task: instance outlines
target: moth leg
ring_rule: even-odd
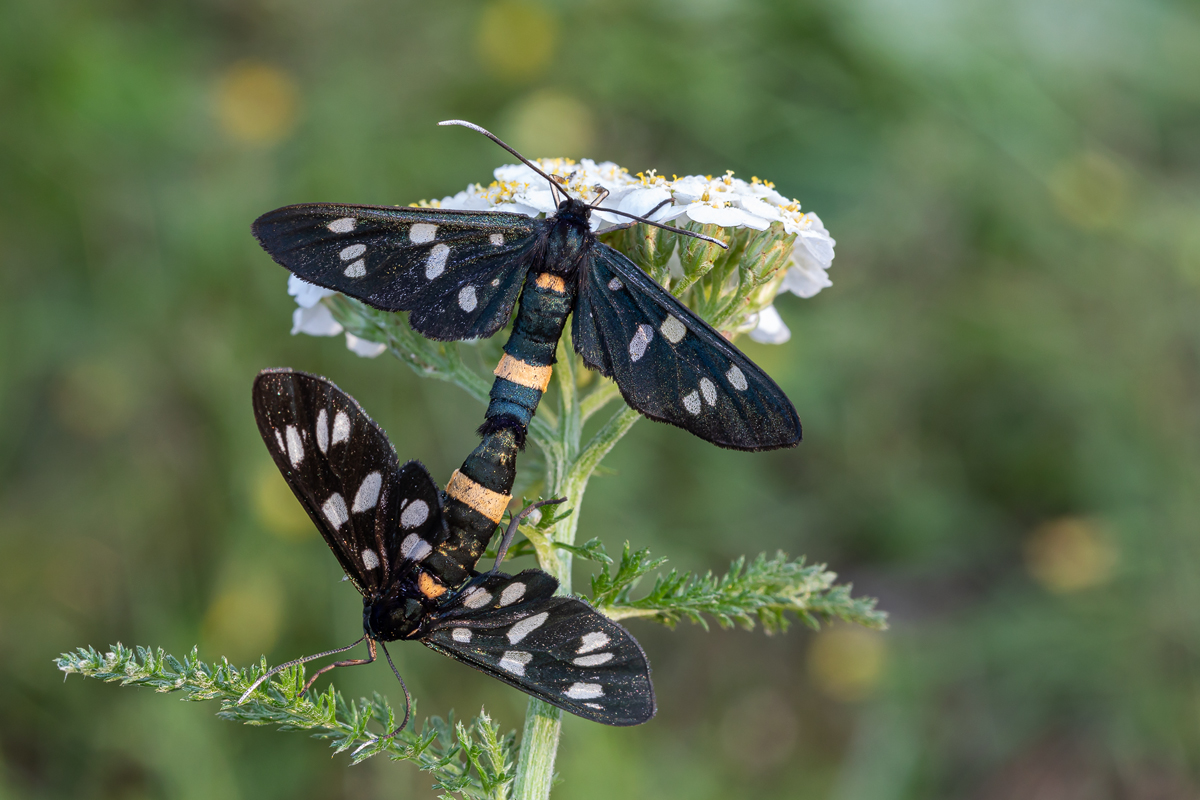
[[[335,668],[369,664],[375,661],[377,657],[376,644],[374,639],[368,637],[367,641],[369,652],[369,658],[363,659],[355,659],[336,662],[330,664],[322,668],[313,674],[301,691],[301,695],[305,693],[309,690],[320,675]]]
[[[563,498],[539,501],[529,505],[513,517],[502,538],[498,547],[496,560],[491,572],[497,572],[506,555],[508,550],[522,520],[535,509],[548,504],[558,504],[564,502],[568,498]]]

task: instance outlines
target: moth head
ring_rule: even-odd
[[[364,616],[364,629],[367,634],[384,641],[413,638],[418,632],[426,614],[426,609],[419,599],[411,595],[401,594],[377,599],[373,601],[365,599]]]

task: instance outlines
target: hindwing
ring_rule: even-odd
[[[256,421],[264,442],[279,469],[359,592],[369,596],[389,584],[403,561],[418,559],[429,552],[413,552],[414,542],[438,543],[444,530],[438,488],[420,462],[411,461],[401,466],[388,437],[354,400],[324,378],[286,369],[261,371],[254,382],[253,401]]]
[[[637,725],[652,718],[656,709],[649,664],[639,644],[626,630],[578,599],[553,596],[559,582],[542,570],[530,569],[515,576],[488,572],[471,581],[431,615],[421,641],[432,649],[452,657],[536,697],[586,719],[617,726]]]
[[[514,213],[457,211],[427,208],[359,206],[316,203],[288,206],[266,213],[254,222],[252,231],[262,247],[280,264],[306,281],[340,292],[381,310],[412,312],[409,319],[415,330],[432,339],[447,341],[491,336],[508,321],[526,274],[542,221]]]
[[[776,383],[723,336],[655,282],[623,254],[599,242],[592,251],[590,268],[581,269],[572,333],[575,348],[588,366],[614,379],[626,402],[645,416],[673,424],[721,447],[743,450],[763,450],[794,446],[801,440],[801,425],[793,405]]]

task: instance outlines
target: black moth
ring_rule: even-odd
[[[400,464],[388,437],[351,397],[323,378],[290,370],[268,370],[258,374],[253,391],[254,412],[261,435],[279,469],[364,600],[363,623],[371,658],[334,664],[324,668],[373,662],[376,642],[412,639],[573,714],[608,725],[627,726],[649,721],[656,709],[648,661],[639,644],[627,631],[577,598],[553,596],[559,582],[542,570],[528,569],[512,577],[493,568],[432,601],[420,591],[425,559],[446,534],[441,492],[419,461]]]
[[[765,450],[797,445],[801,437],[800,421],[790,401],[774,381],[729,342],[618,251],[598,241],[588,225],[593,206],[567,196],[553,215],[540,220],[513,213],[315,203],[284,207],[265,214],[253,223],[253,234],[276,261],[306,281],[344,293],[378,309],[410,312],[410,325],[425,337],[445,341],[492,336],[510,320],[515,302],[527,283],[554,284],[567,296],[560,319],[520,319],[514,330],[560,329],[573,309],[572,336],[575,348],[588,366],[615,380],[626,402],[645,416],[679,426],[708,441],[735,450]],[[551,178],[491,134],[469,123],[454,121],[484,133],[549,180],[555,193],[561,190]]]

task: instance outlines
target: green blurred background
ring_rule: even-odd
[[[292,338],[285,275],[252,242],[249,221],[279,204],[316,200],[393,204],[453,193],[508,160],[484,139],[434,123],[461,116],[491,127],[530,154],[612,159],[634,171],[760,175],[820,214],[838,242],[832,290],[777,303],[794,336],[786,346],[743,345],[791,395],[806,425],[799,449],[763,455],[723,452],[670,427],[639,423],[611,456],[583,506],[580,537],[649,546],[682,568],[723,569],[732,556],[780,548],[827,563],[893,614],[889,633],[793,630],[782,636],[631,624],[654,661],[660,715],[641,729],[615,730],[567,718],[555,797],[1017,798],[1197,798],[1200,789],[1200,574],[1197,428],[1200,387],[1200,13],[1195,3],[1154,0],[795,0],[638,0],[444,3],[284,0],[16,0],[0,7],[0,798],[430,798],[427,776],[381,759],[351,769],[317,740],[217,721],[214,707],[58,675],[50,659],[76,645],[149,644],[247,663],[265,652],[273,662],[345,642],[358,633],[359,601],[279,478],[253,426],[248,389],[257,369],[285,364],[331,376],[386,426],[402,457],[419,457],[443,480],[470,449],[482,410],[452,386],[421,381],[392,359],[360,360],[337,339]],[[525,697],[415,646],[395,647],[424,715],[487,710],[507,728],[520,726]],[[337,676],[347,693],[398,692],[384,665]]]

